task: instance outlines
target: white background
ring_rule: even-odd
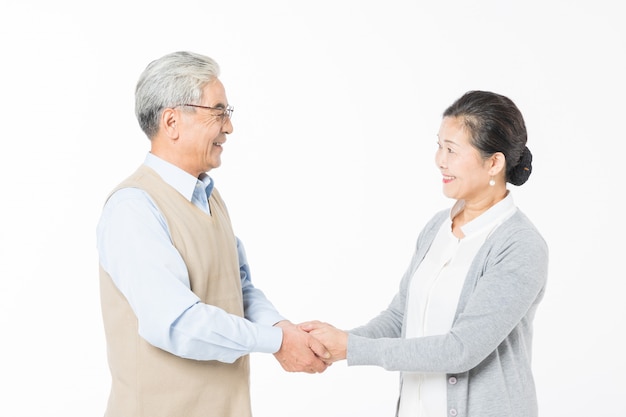
[[[513,99],[525,115],[535,171],[523,187],[511,187],[517,204],[541,230],[551,249],[549,287],[535,319],[534,368],[542,417],[624,415],[625,330],[623,215],[626,26],[618,1],[340,1],[167,1],[87,2],[2,0],[0,11],[0,178],[1,182],[0,277],[0,416],[101,416],[105,410],[109,381],[99,303],[95,228],[106,193],[141,163],[149,146],[134,118],[134,84],[148,62],[174,50],[191,50],[211,56],[220,63],[229,101],[235,106],[234,131],[225,146],[222,167],[211,172],[231,212],[235,230],[246,245],[254,281],[293,322],[319,318],[346,329],[360,325],[387,306],[410,259],[417,234],[434,212],[453,203],[442,196],[440,176],[433,161],[441,112],[468,89],[494,90]],[[392,416],[397,393],[397,374],[373,367],[349,367],[339,362],[320,375],[285,373],[272,355],[252,354],[252,405],[256,417],[327,416]]]

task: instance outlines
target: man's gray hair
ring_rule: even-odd
[[[158,131],[160,117],[163,109],[182,104],[200,104],[204,86],[219,76],[220,69],[216,61],[206,56],[186,51],[181,51],[168,54],[150,63],[143,72],[138,80],[135,92],[135,113],[140,126],[143,131],[150,139],[154,137]]]

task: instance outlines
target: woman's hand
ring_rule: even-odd
[[[320,341],[326,348],[331,355],[331,358],[324,358],[324,361],[331,362],[346,359],[347,352],[348,332],[336,328],[330,324],[318,321],[307,321],[296,326],[308,333]]]

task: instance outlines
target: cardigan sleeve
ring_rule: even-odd
[[[498,228],[476,255],[463,288],[454,322],[450,331],[441,335],[404,339],[395,334],[372,339],[376,332],[355,331],[349,334],[347,355],[348,365],[376,365],[392,371],[437,372],[451,373],[464,372],[475,367],[491,353],[517,328],[523,334],[531,331],[531,324],[535,309],[542,297],[547,276],[548,250],[544,240],[522,213],[518,213]],[[406,271],[400,291],[384,315],[398,314],[400,301],[408,288]]]
[[[368,338],[396,338],[401,337],[404,313],[406,306],[406,300],[407,288],[413,273],[425,255],[430,242],[435,236],[442,222],[448,213],[448,210],[442,210],[435,215],[426,225],[419,235],[417,241],[415,250],[409,265],[400,282],[398,293],[394,296],[388,307],[377,316],[364,325],[348,331],[350,335],[356,335]]]

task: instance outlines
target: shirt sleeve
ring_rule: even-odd
[[[273,353],[279,350],[282,340],[282,329],[272,326],[281,318],[260,290],[255,289],[250,280],[248,267],[242,244],[239,252],[244,304],[246,311],[246,319],[230,314],[215,306],[205,304],[191,291],[186,266],[181,256],[172,244],[165,220],[147,193],[134,187],[116,191],[107,201],[97,227],[97,246],[101,265],[128,301],[137,318],[141,337],[153,345],[181,357],[199,360],[216,360],[231,363],[243,355],[253,352]]]
[[[272,326],[278,322],[286,318],[279,314],[274,306],[268,299],[262,291],[254,286],[251,280],[250,270],[243,244],[237,237],[237,246],[241,279],[242,287],[245,317],[249,320],[256,323]]]

